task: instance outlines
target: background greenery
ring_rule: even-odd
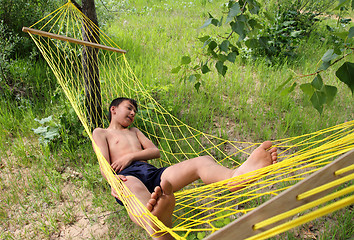
[[[338,95],[325,109],[321,115],[313,108],[309,99],[297,88],[289,94],[278,89],[290,76],[303,75],[315,72],[321,64],[321,57],[340,39],[328,33],[332,30],[347,30],[353,26],[351,9],[334,12],[332,5],[322,9],[322,15],[311,17],[315,10],[303,11],[305,15],[297,14],[292,1],[260,1],[265,9],[275,17],[272,22],[265,16],[258,16],[267,27],[265,31],[276,41],[272,49],[260,48],[256,51],[251,51],[246,47],[242,48],[234,62],[228,63],[228,72],[224,77],[213,70],[198,80],[201,84],[196,89],[197,78],[184,78],[182,71],[176,74],[171,71],[183,63],[181,56],[199,56],[203,51],[203,42],[198,39],[207,35],[218,36],[223,28],[200,28],[211,15],[217,16],[225,6],[225,1],[217,0],[174,1],[170,0],[130,1],[96,1],[100,26],[124,49],[128,50],[127,57],[137,76],[156,99],[172,113],[188,124],[198,129],[232,139],[256,142],[268,139],[273,140],[311,132],[353,119],[354,115],[353,98],[350,89],[335,77],[335,68],[329,68],[322,77],[325,82],[338,88]],[[59,238],[86,220],[86,229],[106,228],[103,233],[91,232],[84,238],[115,239],[146,239],[146,234],[139,228],[132,225],[124,210],[118,206],[110,195],[110,190],[100,174],[96,158],[79,122],[57,84],[53,75],[29,38],[20,31],[22,25],[29,26],[64,2],[51,0],[43,1],[2,0],[0,6],[0,120],[1,124],[0,141],[1,156],[0,169],[0,239]],[[353,234],[353,207],[349,207],[276,237],[279,239],[349,239]],[[310,1],[313,5],[320,2],[326,7],[329,1]],[[354,62],[352,53],[344,60]],[[291,27],[289,21],[296,21],[300,24]],[[300,78],[305,83],[313,79]],[[339,12],[344,20],[338,21]]]

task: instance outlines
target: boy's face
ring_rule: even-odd
[[[119,123],[121,125],[124,127],[128,127],[129,126],[133,123],[137,110],[134,105],[129,102],[131,101],[125,100],[122,102],[117,106],[115,107],[114,105],[111,109],[112,113],[114,117]]]

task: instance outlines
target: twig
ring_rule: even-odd
[[[319,74],[319,73],[325,71],[322,69],[310,74],[302,75],[298,76],[298,79],[311,76]],[[332,66],[343,59],[347,56],[353,53],[348,53],[346,54],[340,58],[336,60],[332,63],[330,64],[328,68]]]
[[[241,12],[243,13],[245,9],[247,2],[246,0],[243,6],[242,5]]]
[[[101,0],[100,1],[104,7],[108,12],[119,12],[119,10],[113,11],[108,9],[104,2]]]

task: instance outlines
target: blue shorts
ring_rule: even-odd
[[[161,176],[163,172],[167,167],[160,168],[156,168],[156,167],[146,162],[139,161],[135,161],[130,165],[116,175],[133,176],[139,179],[147,188],[151,194],[154,190],[156,186],[160,186],[161,178]],[[116,200],[119,204],[123,206],[123,204],[120,200],[116,198]]]

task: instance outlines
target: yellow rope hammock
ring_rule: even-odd
[[[82,55],[83,49],[97,48],[97,62],[93,62],[99,71],[99,86],[101,94],[103,109],[107,109],[110,101],[120,95],[136,99],[139,103],[140,110],[135,123],[138,128],[157,145],[161,153],[161,159],[152,161],[155,166],[168,166],[183,160],[203,155],[209,155],[222,165],[234,168],[240,165],[258,144],[254,143],[231,141],[204,133],[185,124],[165,110],[159,103],[152,98],[134,74],[122,49],[87,18],[69,1],[69,2],[25,30],[29,33],[53,71],[58,81],[92,141],[91,129],[96,125],[89,120],[90,109],[85,100],[85,71],[82,66]],[[196,184],[176,193],[176,206],[173,215],[173,227],[169,228],[165,226],[143,206],[124,184],[113,175],[111,167],[98,151],[97,156],[101,167],[107,177],[109,184],[115,189],[126,208],[139,222],[143,226],[154,224],[158,229],[151,235],[168,233],[177,239],[186,239],[191,236],[205,237],[213,233],[217,234],[219,229],[232,222],[236,222],[246,216],[263,203],[271,202],[273,197],[280,195],[293,185],[332,162],[334,158],[354,149],[354,120],[326,129],[301,136],[274,141],[279,150],[279,163],[267,167],[231,180],[236,184],[249,175],[255,176],[257,181],[246,185],[243,189],[233,193],[229,191],[225,181],[207,185]],[[327,198],[319,198],[310,203],[276,215],[265,223],[252,220],[251,230],[238,228],[238,231],[248,231],[247,237],[255,235],[252,239],[264,239],[288,230],[322,215],[354,203],[352,182],[354,174],[348,175],[353,169],[353,154],[351,154],[342,172],[346,172],[341,183],[348,182],[347,187]],[[84,30],[98,32],[101,44],[93,44],[83,41],[82,34]],[[340,196],[341,200],[321,211],[323,204]],[[274,225],[275,220],[294,218],[288,225]],[[297,218],[298,214],[315,207],[318,211]],[[325,184],[327,180],[313,191],[321,192],[328,188]],[[104,117],[100,120],[104,127],[108,127],[108,120]],[[263,231],[270,226],[274,226],[268,231]]]

